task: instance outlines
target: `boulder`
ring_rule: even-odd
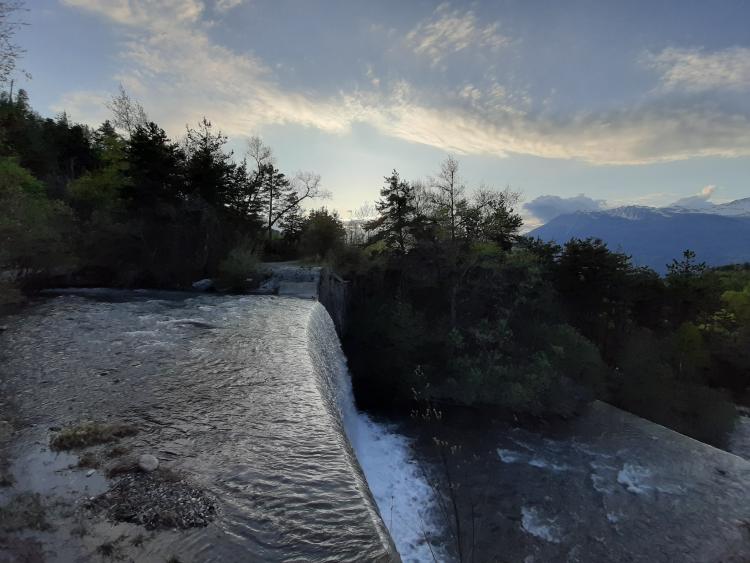
[[[214,288],[214,283],[212,279],[207,278],[195,282],[192,284],[192,288],[197,291],[201,291],[203,292],[208,291]]]
[[[150,454],[144,454],[139,457],[138,462],[138,467],[145,472],[149,473],[154,471],[158,468],[159,464],[159,460],[154,456]]]

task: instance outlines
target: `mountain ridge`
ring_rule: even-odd
[[[527,236],[563,244],[572,238],[598,238],[607,243],[610,248],[631,255],[635,264],[650,267],[663,274],[673,259],[679,258],[684,250],[690,249],[696,252],[698,259],[712,266],[750,262],[750,197],[699,208],[673,206],[660,208],[634,205],[594,211],[580,211],[557,216],[545,224],[530,231]]]

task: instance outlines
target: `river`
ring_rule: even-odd
[[[218,516],[208,527],[148,535],[139,547],[123,547],[125,557],[150,561],[178,557],[180,561],[389,561],[398,559],[384,522],[391,527],[396,546],[405,561],[427,560],[426,534],[432,533],[430,489],[412,461],[408,442],[392,424],[376,421],[356,410],[345,362],[332,321],[323,306],[313,300],[271,296],[219,296],[128,291],[91,290],[82,294],[67,294],[42,301],[10,320],[8,329],[0,337],[4,379],[12,384],[23,425],[13,453],[15,489],[42,492],[48,505],[63,504],[70,509],[58,511],[56,530],[36,533],[49,561],[97,560],[97,546],[135,532],[135,525],[110,523],[87,516],[87,532],[80,537],[69,531],[82,517],[81,498],[103,493],[109,483],[99,471],[87,477],[71,455],[49,451],[50,430],[87,420],[126,422],[139,430],[136,436],[124,440],[130,450],[154,454],[164,465],[181,473],[216,500]]]

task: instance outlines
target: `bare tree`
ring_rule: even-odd
[[[274,160],[272,150],[269,146],[264,144],[262,140],[259,136],[251,136],[247,143],[247,154],[248,158],[256,163],[256,173],[258,176],[261,172],[262,168],[265,164],[272,164]]]
[[[465,203],[464,193],[466,188],[459,175],[459,162],[450,154],[442,163],[440,171],[436,177],[430,180],[431,187],[435,189],[434,198],[437,209],[446,219],[451,240],[455,241],[460,220],[460,209]]]
[[[288,191],[280,185],[281,189],[278,193],[276,200],[270,199],[268,202],[268,232],[269,242],[272,238],[272,230],[274,225],[281,220],[288,214],[299,210],[300,206],[305,200],[318,198],[325,199],[331,196],[329,192],[322,190],[320,185],[321,179],[320,175],[309,172],[298,172],[288,185]],[[268,192],[273,195],[273,189]]]
[[[321,188],[321,175],[310,172],[304,172],[300,171],[295,176],[292,181],[293,194],[292,198],[294,205],[298,205],[307,199],[327,199],[331,197],[331,193]]]
[[[111,101],[107,105],[108,109],[113,113],[113,125],[117,128],[127,132],[129,136],[137,127],[147,125],[149,120],[145,110],[139,102],[131,98],[127,93],[122,84],[119,84],[119,94],[112,97]]]
[[[420,180],[412,181],[413,193],[413,203],[415,207],[415,214],[418,216],[425,217],[434,215],[436,199],[435,194],[430,191],[430,185],[435,179],[431,179],[427,182]]]
[[[25,23],[14,19],[19,11],[23,10],[24,4],[22,0],[0,0],[0,84],[6,83],[10,78],[16,69],[18,59],[26,52],[23,48],[15,42],[15,35],[18,30]]]
[[[260,186],[259,195],[266,200],[262,203],[266,209],[266,225],[269,242],[272,238],[273,226],[282,221],[287,214],[299,212],[301,203],[308,199],[325,198],[330,197],[329,193],[321,189],[321,175],[309,172],[299,172],[290,180],[277,170],[275,166],[275,160],[272,149],[264,143],[260,136],[254,135],[249,138],[247,144],[247,158],[256,165],[256,180]]]
[[[365,201],[361,206],[354,210],[352,216],[353,220],[362,221],[370,220],[377,216],[377,210],[375,206],[369,201]]]
[[[348,244],[353,245],[360,245],[368,242],[370,233],[364,229],[364,225],[369,221],[377,217],[377,209],[371,202],[367,201],[354,210],[349,210],[350,220],[344,223]]]

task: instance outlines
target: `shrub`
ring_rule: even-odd
[[[261,275],[259,265],[260,261],[250,245],[246,243],[242,243],[230,251],[226,258],[219,264],[219,281],[221,286],[233,290],[245,290],[252,284],[258,282]]]

